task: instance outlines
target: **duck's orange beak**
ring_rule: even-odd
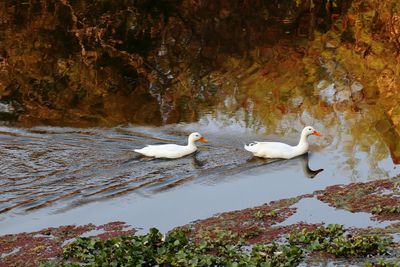
[[[311,134],[317,136],[321,136],[321,134],[319,132],[315,131]]]
[[[206,138],[202,137],[197,141],[204,143],[208,143],[208,140]]]

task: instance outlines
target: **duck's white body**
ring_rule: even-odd
[[[134,151],[148,157],[163,158],[167,158],[174,159],[182,157],[190,154],[196,151],[197,149],[196,145],[190,146],[186,146],[171,144],[165,144],[163,145],[149,145],[141,149],[135,149]]]
[[[308,152],[309,146],[307,139],[308,135],[313,135],[320,136],[320,133],[314,130],[311,126],[308,126],[303,129],[298,145],[294,146],[279,142],[254,142],[244,146],[245,149],[253,154],[254,156],[266,158],[273,158],[290,159],[298,156]]]
[[[134,151],[148,157],[174,159],[186,156],[196,151],[198,147],[195,145],[195,141],[206,142],[208,141],[198,133],[193,133],[189,135],[188,142],[187,146],[173,144],[153,145],[149,145],[143,148],[139,149],[135,149]]]

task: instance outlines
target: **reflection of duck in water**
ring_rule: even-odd
[[[139,149],[135,149],[134,151],[148,157],[174,159],[182,157],[190,154],[196,151],[198,147],[194,144],[197,141],[205,143],[209,142],[198,132],[194,132],[189,135],[188,140],[188,144],[185,146],[173,144],[149,145],[143,148]]]
[[[299,143],[295,147],[284,143],[276,142],[260,142],[256,141],[244,146],[247,151],[252,152],[254,156],[266,158],[271,158],[290,159],[301,155],[308,152],[309,145],[307,139],[307,137],[311,135],[320,136],[321,134],[314,129],[314,128],[310,126],[306,126],[302,131]]]
[[[318,174],[324,170],[325,169],[320,169],[314,170],[310,169],[309,164],[309,156],[308,152],[295,158],[294,160],[299,159],[302,165],[302,168],[305,176],[309,178],[313,178]],[[282,162],[283,164],[284,160],[285,159],[266,159],[257,157],[253,157],[249,159],[248,158],[247,163],[252,163],[252,167],[247,168],[250,169],[255,166],[254,165],[258,166],[277,163]],[[291,161],[292,164],[295,161]]]
[[[318,174],[324,170],[325,169],[320,169],[314,170],[310,169],[309,164],[309,157],[308,153],[304,153],[306,154],[300,156],[300,160],[301,158],[304,174],[309,178],[313,178]]]

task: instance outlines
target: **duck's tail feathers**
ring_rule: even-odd
[[[135,152],[142,154],[146,151],[143,150],[146,148],[143,148],[139,149],[134,149],[134,153]]]
[[[132,151],[134,151],[141,154],[146,153],[147,153],[149,149],[151,146],[152,145],[147,145],[144,147],[139,149],[135,149]]]

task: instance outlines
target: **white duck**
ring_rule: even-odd
[[[314,128],[310,126],[306,126],[302,131],[299,143],[295,147],[284,143],[276,142],[254,142],[244,146],[247,151],[252,152],[254,156],[266,158],[273,158],[290,159],[296,157],[305,153],[308,151],[309,145],[307,139],[308,136],[313,135],[318,136],[322,135],[314,129]]]
[[[188,140],[188,144],[185,146],[173,144],[151,145],[147,145],[146,147],[139,149],[135,149],[134,151],[148,157],[174,159],[182,157],[190,154],[196,151],[197,147],[195,144],[196,141],[206,143],[208,142],[199,132],[194,132],[189,135]]]

